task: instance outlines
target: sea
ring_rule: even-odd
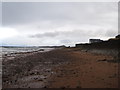
[[[44,52],[49,51],[55,48],[49,48],[35,47],[2,47],[1,50],[2,55],[6,54],[10,54],[13,53],[11,54],[16,53],[23,52],[27,52],[40,51],[40,50]]]

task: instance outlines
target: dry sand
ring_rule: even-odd
[[[114,58],[112,56],[96,54],[81,51],[78,49],[64,48],[66,49],[58,49],[47,52],[39,53],[41,52],[25,55],[27,54],[15,58],[12,60],[5,60],[3,57],[3,88],[118,88],[118,63],[112,61]]]

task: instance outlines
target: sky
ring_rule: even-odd
[[[49,46],[60,45],[73,46],[78,43],[88,43],[90,38],[94,38],[106,40],[110,38],[114,38],[118,33],[118,3],[116,2],[2,2],[2,6],[0,3],[0,7],[2,7],[2,26],[0,26],[0,44],[5,45],[12,45],[33,46]]]

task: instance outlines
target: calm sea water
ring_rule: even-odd
[[[11,47],[13,48],[9,47],[10,48],[6,47],[8,48],[2,47],[2,53],[1,51],[2,55],[7,54],[15,53],[24,52],[29,52],[38,51],[42,49],[44,49],[44,51],[49,51],[55,48],[46,48],[32,47]]]

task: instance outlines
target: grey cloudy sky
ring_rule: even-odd
[[[107,39],[116,36],[118,33],[118,3],[116,2],[65,2],[30,2],[3,2],[2,5],[2,23],[1,32],[5,34],[6,36],[1,35],[3,36],[0,37],[2,41],[3,45],[42,45],[40,46],[47,45],[69,45],[73,46],[77,43],[89,42],[88,41],[88,39],[93,38]]]

